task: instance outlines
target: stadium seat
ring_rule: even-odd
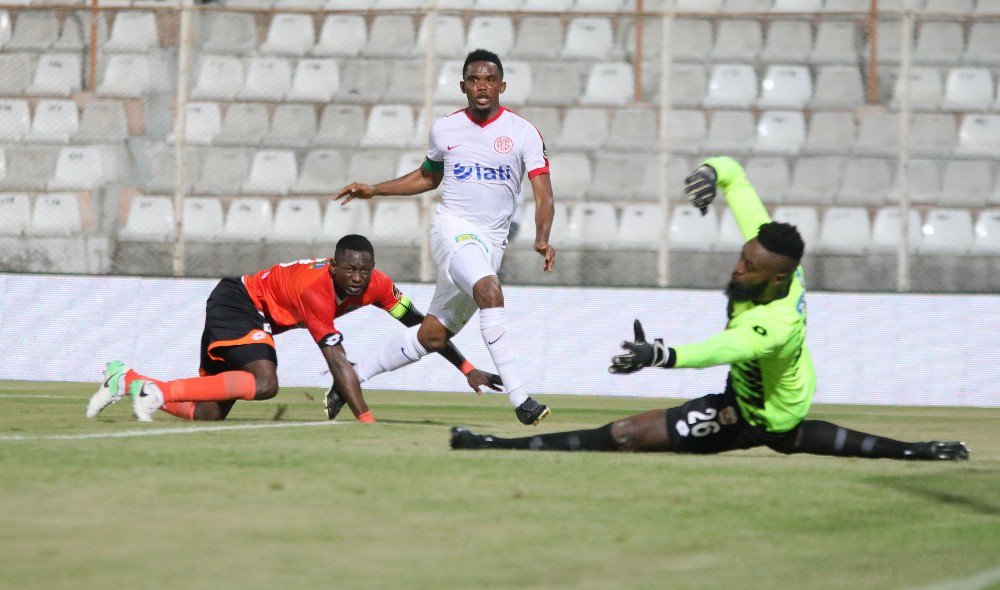
[[[421,239],[419,228],[416,223],[421,217],[419,205],[416,201],[410,200],[391,199],[377,201],[372,217],[370,233],[373,242],[379,245],[412,247],[418,245]]]
[[[521,105],[525,103],[530,95],[532,90],[532,67],[529,62],[512,60],[504,63],[504,79],[507,84],[507,89],[503,95],[503,103],[510,105]]]
[[[434,55],[450,59],[464,57],[464,48],[465,32],[464,25],[460,17],[455,15],[444,15],[438,14],[434,23],[435,32]],[[425,57],[427,48],[430,22],[430,17],[424,17],[421,22],[413,52],[414,57]]]
[[[223,241],[244,242],[258,242],[263,241],[265,237],[271,234],[273,225],[271,202],[266,199],[258,198],[238,197],[231,202],[226,215],[223,231],[220,237]]]
[[[138,98],[152,88],[152,82],[149,58],[144,55],[111,55],[108,60],[104,71],[103,80],[99,85],[97,91],[100,96]]]
[[[186,239],[205,241],[214,241],[220,239],[224,230],[224,220],[222,204],[219,199],[206,197],[185,197],[183,205],[183,213],[182,236]]]
[[[349,180],[354,181],[376,183],[387,179],[394,178],[398,160],[398,152],[381,151],[355,151],[351,154],[347,174]]]
[[[323,9],[325,3],[324,0],[276,0],[274,7],[277,11],[298,10],[304,10],[317,11]]]
[[[81,72],[81,59],[80,55],[64,54],[45,54],[40,56],[36,67],[32,83],[26,90],[26,94],[40,96],[69,96],[75,91],[80,90],[82,85]]]
[[[459,85],[462,80],[462,70],[463,62],[452,60],[443,63],[437,75],[434,95],[436,101],[443,102],[450,102],[455,100],[461,96],[460,86]]]
[[[596,150],[609,138],[609,123],[607,109],[579,107],[567,109],[563,120],[562,133],[552,144],[562,150],[572,150],[591,151]]]
[[[711,13],[721,11],[723,6],[724,0],[676,0],[675,7],[678,12]]]
[[[819,217],[816,209],[812,207],[800,206],[780,206],[774,209],[773,220],[781,222],[788,223],[796,227],[806,244],[813,244],[817,242],[819,235]]]
[[[790,203],[801,205],[829,205],[833,203],[835,195],[839,192],[845,164],[845,160],[840,158],[825,156],[821,157],[801,157],[796,160],[791,184],[788,189],[788,194],[786,200]]]
[[[768,111],[762,113],[756,128],[756,140],[753,147],[754,153],[773,154],[798,155],[805,141],[806,133],[804,118],[801,111]]]
[[[61,34],[52,47],[53,50],[71,52],[85,50],[89,44],[91,17],[90,12],[78,12],[68,14],[64,22]],[[100,12],[97,17],[97,38],[98,46],[102,46],[106,43],[108,36],[107,22]]]
[[[986,66],[992,66],[1000,61],[1000,23],[992,22],[977,22],[973,21],[970,26],[969,39],[963,59],[964,63]]]
[[[58,153],[52,146],[45,146],[25,144],[20,144],[16,149],[6,148],[5,153],[5,175],[0,181],[0,188],[7,190],[45,190],[50,177],[53,172]]]
[[[582,77],[576,68],[557,63],[539,63],[533,65],[532,92],[528,101],[534,105],[563,106],[576,103],[581,95],[582,85]],[[437,100],[452,100],[456,99],[458,85],[456,77],[455,90],[451,90],[445,95],[441,92],[442,88],[439,78]],[[460,76],[461,63],[458,66]]]
[[[618,12],[622,10],[626,0],[576,0],[571,9],[577,12]]]
[[[108,39],[101,47],[109,53],[133,53],[138,54],[148,52],[159,46],[156,18],[154,12],[130,12],[122,11],[117,13]]]
[[[196,83],[191,93],[192,98],[202,100],[234,100],[244,85],[244,78],[243,67],[239,59],[233,56],[204,55],[200,61]]]
[[[528,106],[517,110],[518,114],[531,123],[541,134],[547,141],[560,136],[562,131],[562,122],[559,110],[555,108],[547,107]]]
[[[364,235],[370,234],[371,229],[371,214],[367,202],[361,201],[354,201],[344,206],[341,202],[329,201],[326,206],[321,229],[321,237],[322,241],[336,242],[345,235],[354,233]]]
[[[241,189],[244,194],[271,194],[286,195],[298,178],[298,171],[294,152],[287,150],[260,150],[254,156],[251,167],[249,177]]]
[[[880,19],[878,23],[877,36],[878,41],[876,54],[878,60],[881,64],[892,65],[896,65],[900,63],[901,50],[901,28],[899,20],[882,20]],[[870,54],[870,40],[864,48],[862,55],[866,56]]]
[[[207,148],[203,153],[200,177],[194,188],[195,192],[208,195],[221,195],[232,194],[246,181],[250,171],[250,154],[245,148]]]
[[[712,50],[715,37],[711,22],[707,20],[679,18],[674,20],[671,27],[670,50],[674,60],[685,62],[701,62],[707,59]],[[655,24],[647,29],[655,48],[659,48],[661,32]],[[656,53],[648,53],[645,55],[656,55]]]
[[[754,62],[762,49],[762,35],[760,22],[756,20],[725,19],[719,23],[717,32],[712,50],[709,56],[710,61],[719,63],[724,62]]]
[[[950,114],[917,113],[911,116],[908,135],[909,146],[911,155],[918,156],[950,156],[956,147],[958,132],[955,117]]]
[[[339,86],[339,71],[337,61],[330,59],[302,59],[297,63],[294,76],[294,80],[291,90],[286,94],[285,99],[291,101],[320,102],[329,102],[337,91]]]
[[[790,20],[779,20],[771,23],[768,29],[766,43],[760,55],[760,61],[775,63],[803,63],[813,50],[812,27],[808,21]]]
[[[751,113],[742,111],[716,111],[712,116],[704,149],[714,153],[745,153],[751,150],[756,136],[755,124]]]
[[[565,59],[607,60],[613,56],[613,33],[610,19],[601,17],[589,17],[572,19],[567,30],[565,43],[560,56]]]
[[[17,96],[22,94],[30,82],[34,71],[33,58],[30,54],[6,54],[0,53],[0,96]]]
[[[27,101],[16,99],[0,99],[0,141],[5,142],[16,142],[20,141],[22,137],[28,134],[30,130],[31,121]]]
[[[516,59],[555,60],[564,43],[564,35],[562,23],[558,17],[539,16],[521,19],[517,32],[516,42],[511,51],[511,57]]]
[[[917,252],[921,254],[965,254],[973,248],[974,236],[972,218],[968,210],[935,208],[928,211],[926,219],[922,227],[922,237],[917,247]]]
[[[323,146],[351,146],[356,145],[364,134],[366,118],[362,106],[350,105],[329,104],[324,108],[313,144]]]
[[[207,53],[242,55],[254,54],[257,50],[257,30],[253,14],[232,12],[218,12],[209,14],[207,39],[202,46],[202,50]]]
[[[29,196],[24,193],[6,193],[0,195],[0,236],[21,236],[25,234],[31,223],[31,205]]]
[[[669,227],[669,244],[672,249],[678,251],[699,251],[706,252],[711,250],[718,237],[718,217],[715,208],[709,208],[704,216],[695,208],[686,206],[673,207]]]
[[[30,235],[73,235],[82,232],[81,212],[77,195],[72,193],[50,193],[37,196],[32,213],[31,224],[25,231]]]
[[[635,159],[643,169],[643,181],[636,190],[635,199],[658,200],[665,190],[668,198],[674,201],[684,199],[683,190],[683,180],[690,173],[695,163],[682,156],[672,155],[668,158],[666,176],[667,185],[664,189],[659,155],[651,155],[641,158],[637,155]]]
[[[985,115],[969,114],[964,116],[959,131],[959,144],[955,152],[960,155],[995,155],[1000,147],[1000,115]]]
[[[280,101],[291,88],[292,84],[292,74],[291,65],[288,60],[282,58],[268,57],[252,57],[246,61],[246,77],[243,87],[238,91],[237,96],[239,100],[255,100]]]
[[[30,132],[25,138],[28,141],[40,143],[68,143],[71,137],[77,132],[79,125],[79,116],[75,102],[71,100],[42,100],[36,106]]]
[[[661,206],[654,204],[635,204],[626,206],[622,210],[618,236],[613,245],[618,249],[631,250],[657,250],[660,244],[662,227],[664,226]]]
[[[975,240],[973,246],[973,254],[979,255],[994,256],[1000,255],[1000,209],[989,209],[981,212],[978,216],[974,230],[975,232]],[[0,202],[2,202],[3,197],[0,197]]]
[[[858,119],[858,136],[854,150],[854,154],[873,156],[894,156],[898,151],[900,117],[897,113],[861,112]]]
[[[771,10],[773,0],[726,0],[723,9],[725,12],[738,13],[763,13]]]
[[[758,92],[758,79],[753,67],[748,65],[726,64],[718,64],[713,67],[708,87],[708,93],[703,104],[704,108],[727,108],[742,109],[749,108],[756,100]]]
[[[836,204],[854,206],[877,206],[887,203],[894,179],[893,170],[886,160],[870,158],[856,158],[848,160],[844,169],[843,180],[840,190],[835,199]]]
[[[172,201],[169,197],[147,196],[139,195],[131,200],[125,224],[118,235],[120,239],[128,241],[146,241],[163,242],[172,241],[174,236],[174,210]]]
[[[311,198],[286,198],[278,201],[274,216],[274,224],[267,241],[284,242],[311,242],[319,238],[322,233],[322,214],[318,200]]]
[[[275,107],[270,131],[265,135],[262,141],[265,145],[302,148],[307,147],[312,141],[317,132],[317,120],[316,109],[311,105],[289,104],[280,104]]]
[[[335,150],[314,150],[307,153],[302,166],[300,177],[291,187],[291,192],[299,194],[330,194],[347,184],[350,180],[345,173],[346,169],[345,159],[341,153]]]
[[[651,108],[631,108],[615,109],[610,126],[616,132],[609,134],[605,147],[610,150],[647,152],[653,150],[659,142],[659,131],[656,114]]]
[[[19,51],[23,50],[43,52],[49,49],[59,38],[59,28],[56,13],[51,11],[24,11],[19,14],[11,37],[4,46],[5,51]]]
[[[311,15],[306,14],[275,14],[270,23],[266,40],[260,47],[260,52],[268,54],[298,56],[302,56],[311,51],[314,43],[315,32]]]
[[[98,187],[105,179],[105,172],[100,151],[94,147],[65,147],[60,150],[56,165],[55,173],[47,186],[49,190],[92,190]]]
[[[748,178],[755,188],[758,194],[764,202],[771,204],[783,202],[790,186],[790,172],[788,162],[782,157],[766,157],[756,156],[747,160],[745,169]]]
[[[938,69],[934,67],[915,67],[911,69],[909,80],[909,109],[914,110],[936,110],[941,104],[943,95],[942,80]],[[904,88],[904,77],[897,76],[893,89],[893,93],[890,106],[895,109],[899,109],[902,103]]]
[[[707,82],[704,66],[696,64],[675,64],[671,66],[668,84],[669,102],[673,108],[683,108],[700,107],[706,98]]]
[[[948,160],[945,165],[939,202],[942,206],[951,207],[982,207],[986,205],[994,189],[994,175],[992,162],[985,160]]]
[[[913,63],[917,64],[940,65],[949,65],[957,63],[963,52],[965,46],[962,25],[956,22],[943,22],[923,21],[916,35],[916,45],[912,55]]]
[[[863,208],[845,208],[826,208],[823,214],[822,223],[817,244],[817,251],[821,253],[856,255],[864,254],[868,248],[871,238],[871,224],[867,210]]]
[[[220,131],[213,139],[213,143],[220,145],[245,145],[250,146],[259,144],[270,129],[270,123],[267,109],[263,104],[245,103],[234,103],[229,106]]]
[[[414,120],[413,109],[408,105],[385,105],[381,104],[373,107],[369,116],[365,134],[361,140],[361,145],[365,147],[405,147],[414,135]]]
[[[425,153],[428,143],[429,138],[427,120],[427,113],[425,109],[421,109],[414,121],[414,133],[409,145],[417,150],[416,153]],[[437,104],[433,108],[430,114],[430,122],[431,124],[438,119],[449,115],[463,109],[457,105]],[[518,113],[522,114],[519,108]]]
[[[808,69],[802,66],[772,65],[768,69],[761,83],[761,90],[758,107],[768,109],[802,109],[812,98],[812,83],[810,74]]]
[[[221,112],[218,104],[210,102],[189,102],[186,108],[185,133],[185,141],[190,144],[201,145],[211,144],[214,139],[221,131]]]
[[[744,237],[729,207],[724,207],[722,211],[719,222],[719,227],[715,242],[712,245],[712,250],[720,252],[739,252],[747,241]]]
[[[521,8],[527,12],[562,12],[568,10],[575,0],[525,0]]]
[[[350,57],[357,56],[368,41],[365,20],[362,15],[332,14],[326,16],[323,22],[318,41],[312,51],[313,55],[324,57]]]
[[[646,167],[650,159],[644,154],[620,154],[611,152],[604,154],[594,160],[592,183],[587,189],[584,197],[588,200],[601,200],[620,201],[631,200],[638,197],[643,188],[640,184],[646,175]]]
[[[590,105],[623,106],[633,101],[633,88],[634,84],[632,67],[628,64],[622,63],[596,63],[591,66],[584,93],[580,100],[581,104]]]
[[[993,93],[994,89],[992,77],[989,70],[985,68],[954,68],[948,73],[945,85],[945,93],[942,108],[946,110],[967,111],[987,111],[993,103]]]
[[[566,248],[584,248],[590,250],[605,250],[610,248],[618,238],[618,225],[616,212],[613,205],[609,203],[591,203],[581,202],[573,205],[569,214],[568,231],[560,239],[565,241]]]
[[[126,140],[128,136],[128,129],[124,107],[120,101],[110,100],[101,100],[87,103],[84,107],[79,122],[79,127],[74,139],[79,142],[92,143],[115,142]]]
[[[562,198],[571,199],[579,199],[588,191],[592,183],[592,168],[589,158],[585,155],[577,153],[562,153],[550,157],[551,167],[550,175],[552,185]]]
[[[801,152],[805,154],[848,154],[855,142],[855,122],[853,114],[848,112],[815,112],[812,116],[808,130],[806,141]]]
[[[858,32],[855,23],[851,21],[824,20],[818,24],[813,49],[808,59],[809,63],[827,65],[855,65],[859,62],[858,39]]]
[[[380,14],[372,20],[371,30],[368,36],[368,44],[361,49],[361,54],[370,57],[408,57],[417,43],[416,27],[414,26],[413,17],[409,15],[389,14]]]
[[[507,16],[477,16],[471,21],[468,32],[467,42],[465,48],[467,52],[478,48],[487,47],[495,53],[502,56],[509,54],[514,45],[514,29],[512,19]]]
[[[1,47],[10,41],[13,32],[12,23],[9,12],[6,10],[0,10],[0,47]]]
[[[821,66],[817,76],[815,92],[812,102],[813,108],[828,109],[843,109],[856,107],[865,104],[864,90],[860,70],[855,66]]]
[[[941,170],[935,160],[913,158],[908,161],[906,192],[911,203],[920,204],[931,204],[936,202],[940,197],[942,186]],[[904,190],[900,183],[901,179],[897,176],[894,188],[890,195],[889,201],[891,204],[898,203]]]
[[[371,103],[378,102],[385,93],[388,85],[389,72],[386,60],[373,60],[345,59],[340,61],[340,78],[339,85],[334,95],[334,101],[339,102],[362,103]],[[456,82],[456,94],[458,87]]]
[[[977,0],[974,14],[979,15],[995,16],[1000,15],[1000,1],[996,0]]]

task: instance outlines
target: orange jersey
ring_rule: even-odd
[[[363,306],[373,304],[391,313],[405,298],[394,286],[392,281],[387,275],[373,269],[369,286],[363,294],[340,299],[336,296],[330,271],[330,260],[307,259],[289,263],[283,263],[253,274],[243,275],[242,281],[254,305],[272,325],[273,334],[278,334],[291,329],[302,327],[306,328],[320,347],[333,346],[341,342],[342,337],[334,322],[336,318]]]

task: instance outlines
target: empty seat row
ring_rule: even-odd
[[[80,53],[48,53],[37,56],[33,54],[5,54],[0,54],[0,96],[16,96],[21,95],[67,97],[82,88],[82,61]]]
[[[15,21],[7,10],[0,10],[0,48],[4,51],[34,51],[38,52],[53,51],[75,51],[84,49],[87,45],[91,22],[89,13],[83,11],[67,15],[61,27],[56,13],[51,11],[20,11]],[[104,46],[107,39],[107,26],[104,17],[98,17],[98,41]],[[135,17],[125,17],[119,27],[119,39],[121,39],[127,23],[136,24]],[[117,42],[110,45],[107,50],[114,51]]]
[[[88,103],[80,111],[74,101],[54,99],[38,101],[32,117],[27,101],[16,99],[0,99],[0,142],[16,142],[22,140],[33,143],[65,143],[72,141],[86,143],[122,141],[129,135],[123,105],[117,101],[96,101]]]
[[[55,149],[51,146],[19,144],[0,148],[0,190],[91,190],[119,181],[125,174],[125,160],[124,147],[114,145],[68,146]]]
[[[63,235],[79,234],[86,227],[90,226],[89,211],[89,196],[72,193],[52,193],[40,194],[32,198],[28,193],[0,193],[0,236]]]

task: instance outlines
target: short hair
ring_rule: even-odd
[[[465,60],[462,70],[462,77],[465,78],[469,64],[481,61],[486,62],[490,62],[496,65],[501,81],[503,78],[503,67],[500,59],[498,55],[485,49],[476,49],[468,54]]]
[[[797,228],[792,224],[773,221],[760,226],[757,241],[770,252],[789,257],[797,262],[801,261],[804,252],[805,244]]]
[[[335,249],[335,258],[340,258],[343,253],[348,250],[360,252],[366,252],[374,255],[374,251],[373,246],[369,240],[364,236],[356,234],[349,234],[341,238],[337,243]]]

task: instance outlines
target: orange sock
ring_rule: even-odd
[[[166,402],[159,408],[162,410],[177,417],[189,420],[194,420],[195,410],[197,403],[195,402]]]
[[[245,371],[228,371],[216,375],[167,381],[160,381],[146,377],[130,369],[125,376],[126,390],[132,381],[138,379],[151,381],[157,384],[163,393],[164,402],[228,401],[236,399],[254,400],[256,387],[254,375]]]

